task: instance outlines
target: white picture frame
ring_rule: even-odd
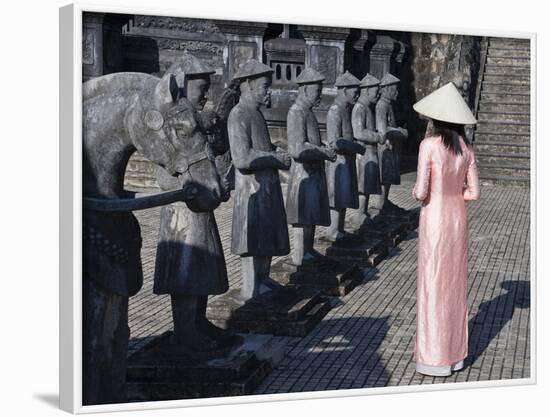
[[[531,309],[533,313],[531,323],[531,378],[522,379],[399,387],[368,388],[350,391],[337,391],[215,398],[89,406],[82,406],[82,329],[81,270],[82,236],[81,232],[82,214],[82,182],[82,116],[82,12],[120,13],[234,20],[242,20],[236,15],[198,15],[181,10],[162,10],[141,7],[129,8],[78,3],[63,7],[59,11],[60,25],[60,215],[60,337],[59,341],[60,355],[60,408],[76,414],[116,411],[141,410],[228,404],[236,404],[303,399],[373,395],[488,387],[501,387],[536,384],[537,380],[536,329],[536,243],[537,234],[535,205],[532,203],[531,220]],[[536,52],[537,34],[524,32],[468,31],[461,29],[409,25],[374,24],[367,21],[361,23],[353,22],[353,27],[419,32],[450,33],[483,36],[498,36],[531,39],[531,202],[536,203],[536,154],[537,150],[536,109]],[[273,18],[269,22],[315,24],[335,26],[350,26],[350,22],[302,21],[293,22],[288,19]]]

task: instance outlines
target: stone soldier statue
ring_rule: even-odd
[[[359,208],[355,154],[364,154],[365,148],[354,140],[351,119],[351,110],[358,97],[360,80],[347,71],[338,77],[335,84],[337,88],[337,95],[327,114],[327,139],[329,146],[336,150],[337,158],[335,162],[327,163],[326,171],[331,217],[331,223],[326,235],[327,239],[334,241],[345,236],[344,224],[346,208]]]
[[[397,127],[394,112],[392,106],[398,95],[398,84],[400,80],[391,74],[387,73],[382,79],[380,84],[381,90],[381,96],[376,105],[376,128],[378,132],[384,136],[384,143],[378,147],[380,166],[380,173],[382,185],[382,197],[377,209],[384,209],[399,208],[389,201],[389,195],[391,184],[400,185],[400,159],[401,143],[408,135],[407,130]]]
[[[238,104],[231,110],[228,121],[228,132],[231,155],[235,169],[235,182],[234,205],[232,225],[232,253],[241,256],[242,284],[239,298],[242,303],[264,292],[281,286],[269,277],[272,256],[286,256],[290,251],[286,216],[278,170],[288,170],[292,162],[287,152],[280,151],[272,144],[266,122],[260,110],[260,105],[270,105],[270,87],[272,80],[272,69],[256,60],[250,60],[239,68],[234,78],[240,82],[241,97]]]
[[[363,143],[366,149],[364,154],[357,159],[357,167],[359,199],[359,208],[358,212],[354,217],[353,222],[358,228],[370,222],[370,218],[368,213],[369,197],[372,194],[381,194],[380,172],[377,145],[384,143],[384,137],[376,131],[375,120],[375,112],[374,107],[379,97],[379,90],[380,80],[369,74],[368,74],[361,80],[360,89],[360,96],[352,111],[352,122],[353,132],[355,139]]]
[[[294,236],[294,248],[292,252],[292,260],[295,265],[301,265],[305,261],[315,259],[322,256],[313,249],[315,225],[329,226],[330,222],[330,215],[327,186],[325,174],[325,160],[336,161],[336,154],[334,150],[322,145],[318,122],[312,110],[320,102],[324,77],[318,72],[311,68],[306,68],[296,80],[299,86],[298,96],[295,103],[290,107],[287,118],[288,146],[289,152],[293,159],[291,168],[287,193],[287,222],[293,226]]]
[[[210,75],[215,73],[190,54],[185,54],[181,61],[169,68],[167,72],[177,73],[180,96],[177,103],[166,115],[165,134],[173,146],[172,158],[177,175],[172,175],[164,168],[156,166],[156,174],[160,187],[164,190],[175,190],[181,188],[182,181],[208,181],[219,186],[213,196],[199,186],[196,198],[186,203],[179,202],[163,207],[161,211],[155,270],[154,294],[170,294],[174,327],[171,342],[173,352],[190,354],[215,350],[233,339],[231,335],[211,324],[206,318],[207,296],[215,294],[222,294],[228,290],[228,279],[223,251],[213,211],[223,201],[227,201],[229,192],[217,172],[213,153],[207,139],[205,121],[199,114],[206,102],[206,94],[210,85]]]

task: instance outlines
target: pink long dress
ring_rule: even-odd
[[[456,155],[445,147],[440,136],[427,137],[421,142],[418,160],[417,180],[413,190],[413,196],[422,202],[419,225],[417,279],[417,328],[414,358],[417,363],[429,366],[451,366],[466,358],[468,345],[467,273],[468,229],[465,201],[478,199],[480,192],[479,182],[474,154],[472,148],[466,145],[461,137],[462,155]]]

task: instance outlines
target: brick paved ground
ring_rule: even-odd
[[[349,294],[332,300],[334,307],[317,327],[305,338],[282,338],[288,345],[288,355],[258,388],[255,393],[275,393],[454,382],[522,378],[530,377],[530,289],[529,285],[530,273],[530,198],[528,189],[483,186],[481,201],[468,203],[470,232],[469,279],[469,324],[470,330],[469,357],[464,370],[446,378],[425,377],[415,372],[412,360],[415,326],[416,232],[412,232],[377,268],[365,270],[365,281]],[[131,352],[149,338],[172,328],[169,297],[152,295],[152,278],[158,222],[158,209],[138,213],[144,238],[143,257],[145,280],[144,289],[130,301]],[[230,278],[230,286],[238,286],[240,279],[239,258],[230,254],[231,206],[230,202],[215,211],[225,251]],[[414,173],[403,176],[403,185],[392,188],[391,199],[405,209],[418,206],[410,195]]]

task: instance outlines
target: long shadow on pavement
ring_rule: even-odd
[[[509,281],[501,282],[500,286],[507,291],[507,292],[481,304],[478,312],[469,322],[469,355],[465,361],[465,365],[470,366],[479,358],[488,347],[493,339],[498,335],[503,328],[512,318],[515,312],[516,308],[528,308],[530,305],[530,281]]]
[[[386,386],[390,376],[384,366],[378,351],[389,329],[388,316],[374,318],[341,318],[325,319],[322,324],[311,334],[297,343],[282,363],[276,368],[256,394],[265,393],[283,393],[373,387]]]

